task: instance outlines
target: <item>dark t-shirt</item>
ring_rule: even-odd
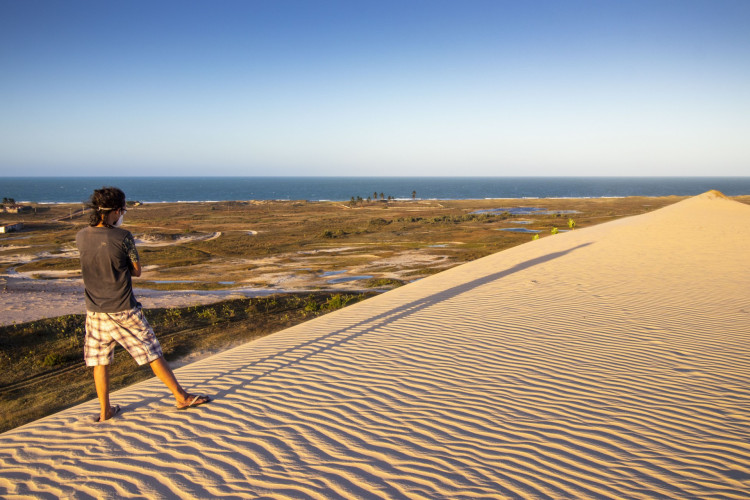
[[[96,227],[88,226],[76,234],[76,243],[80,253],[80,259],[85,291],[86,307],[88,311],[112,313],[129,310],[140,306],[133,294],[130,268],[133,262],[138,262],[138,256],[132,234],[126,230],[114,227]]]

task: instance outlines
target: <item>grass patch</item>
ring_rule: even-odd
[[[203,263],[207,261],[211,258],[211,254],[207,251],[194,249],[185,244],[160,247],[143,247],[139,248],[139,253],[142,263],[146,263],[149,265],[157,265],[168,268],[189,266]]]
[[[412,277],[423,277],[433,275],[445,270],[444,268],[438,269],[440,268],[422,268],[406,273],[406,276]]]
[[[16,267],[16,270],[20,272],[47,271],[80,270],[80,260],[77,258],[51,258],[30,262]]]
[[[186,286],[189,286],[191,290],[197,290],[210,291],[231,289],[237,286],[233,284],[225,284],[213,282],[192,282],[187,283],[176,280],[174,280],[179,282],[167,283],[139,280],[133,283],[135,287],[149,289],[167,291],[184,290]]]
[[[360,283],[367,288],[386,288],[390,289],[399,287],[404,285],[406,283],[402,280],[387,278],[371,278],[373,279],[361,280]]]

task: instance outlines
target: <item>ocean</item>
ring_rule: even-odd
[[[690,196],[716,189],[730,196],[750,194],[750,177],[1,177],[0,182],[0,197],[11,198],[19,202],[58,203],[78,203],[86,200],[94,189],[104,186],[117,186],[125,192],[128,200],[147,203],[242,200],[272,200],[347,201],[354,197],[366,198],[375,194],[402,199],[410,199],[414,196],[419,199],[568,198],[587,198],[641,196]]]

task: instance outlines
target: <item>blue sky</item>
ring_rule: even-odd
[[[0,0],[0,175],[318,175],[750,175],[750,0],[550,1],[291,1],[86,1]]]

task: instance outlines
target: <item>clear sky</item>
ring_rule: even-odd
[[[304,1],[282,0],[158,1],[0,0],[0,175],[419,175],[750,175],[750,0],[612,0]]]

